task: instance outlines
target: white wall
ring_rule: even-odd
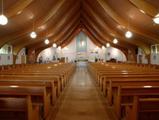
[[[22,49],[21,49],[17,56],[16,60],[16,64],[19,64],[26,63],[26,49],[24,48]],[[24,59],[24,63],[22,60],[24,56],[25,61]]]
[[[87,39],[87,49],[88,61],[94,62],[96,57],[97,58],[100,59],[98,58],[102,59],[106,59],[103,57],[102,57],[104,54],[105,50],[103,50],[100,48],[95,45],[89,38],[88,36]],[[103,54],[102,52],[103,51]],[[97,52],[98,52],[98,53],[97,54]]]
[[[159,44],[156,44],[151,46],[151,51],[150,60],[151,64],[154,64],[159,65]]]
[[[7,44],[5,44],[0,50],[0,54],[12,54],[12,46]]]
[[[151,53],[150,60],[151,64],[154,64],[159,65],[159,53]]]
[[[13,54],[12,53],[6,54],[8,53],[2,54],[1,52],[0,57],[0,65],[9,65],[13,64]],[[22,59],[23,56],[24,58],[23,64],[24,63],[26,63],[26,57],[25,52],[25,48],[24,48],[18,53],[16,61],[16,64],[21,64],[22,62],[23,57]],[[6,51],[3,47],[3,51],[5,51],[6,53]]]
[[[88,59],[90,61],[94,62],[95,60],[95,58],[97,58],[101,59],[105,61],[106,60],[111,60],[109,59],[114,58],[118,60],[116,61],[126,61],[126,57],[123,53],[123,52],[117,49],[112,47],[104,49],[97,47],[87,36],[87,51],[86,53],[82,53],[86,55],[86,59]],[[59,58],[63,57],[67,57],[69,62],[76,60],[77,56],[76,47],[76,38],[74,38],[72,42],[64,48],[60,49],[62,50],[57,49],[56,53]],[[47,60],[47,59],[52,60],[53,53],[54,54],[55,54],[53,49],[51,48],[53,47],[49,48],[48,48],[42,51],[38,56],[37,62],[40,56],[42,56],[43,60],[43,62]],[[110,53],[110,55],[107,54]]]
[[[0,54],[0,65],[9,65],[13,64],[13,55],[11,54]]]
[[[7,45],[7,44],[3,46],[0,50],[0,65],[8,65],[13,64],[13,59],[12,50],[12,46],[11,45]]]
[[[74,38],[72,42],[61,50],[61,52],[60,51],[59,49],[58,51],[59,52],[57,53],[62,53],[58,55],[61,57],[65,57],[66,58],[67,57],[68,58],[68,62],[70,62],[76,60],[76,39]]]
[[[148,64],[148,60],[145,55],[143,50],[140,48],[138,48],[137,61],[137,63]],[[141,58],[141,62],[140,60]]]
[[[65,47],[61,49],[56,49],[56,50],[52,47],[46,49],[41,52],[38,56],[37,62],[39,61],[39,57],[42,56],[42,58],[43,62],[50,61],[52,61],[54,54],[56,57],[57,58],[61,58],[63,57],[68,58],[68,62],[74,61],[76,58],[76,40],[74,39],[70,44]]]
[[[53,58],[53,54],[54,52],[52,47],[50,48],[48,48],[42,51],[38,56],[38,59],[41,55],[42,57],[42,61],[44,62],[48,60],[52,60]]]
[[[118,61],[124,62],[127,61],[125,54],[120,50],[117,49],[112,47],[108,47],[110,48],[106,48],[106,60],[109,60],[113,58],[117,60]]]

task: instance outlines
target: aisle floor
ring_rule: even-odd
[[[86,67],[84,66],[78,66],[75,73],[70,81],[70,82],[66,89],[62,97],[61,104],[57,107],[59,107],[57,112],[55,116],[55,120],[110,120],[106,111],[105,105],[101,96],[98,91],[96,86],[88,72]]]

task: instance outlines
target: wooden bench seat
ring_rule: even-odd
[[[38,120],[40,119],[40,115],[39,113],[40,107],[37,105],[33,105],[31,101],[31,97],[29,96],[24,96],[22,97],[0,97],[0,119],[5,120],[30,120],[28,119],[33,120]]]
[[[114,105],[113,105],[115,112],[117,115],[119,120],[122,118],[120,117],[125,117],[125,120],[138,120],[139,115],[139,111],[143,111],[142,112],[146,109],[145,108],[138,105],[142,104],[144,103],[143,98],[146,102],[146,99],[148,99],[147,102],[148,104],[152,103],[152,102],[154,98],[158,101],[155,102],[159,103],[158,99],[159,97],[159,86],[152,86],[152,88],[144,88],[140,86],[121,86],[123,87],[118,87],[114,94]],[[147,111],[148,109],[155,110],[159,110],[158,106],[153,109],[147,107]],[[123,104],[126,103],[128,104],[123,107],[125,108],[123,108],[122,104]],[[122,113],[122,109],[125,109],[125,113]],[[125,116],[122,115],[124,114]],[[140,101],[140,104],[139,103]]]
[[[13,71],[15,72],[8,72],[0,74],[0,76],[4,76],[13,75],[11,76],[15,75],[20,76],[22,75],[27,76],[51,76],[49,77],[54,76],[52,77],[56,76],[54,77],[59,77],[60,85],[61,87],[60,88],[61,92],[62,90],[66,84],[68,80],[65,75],[66,74],[59,73],[45,72],[39,72],[31,71],[27,72],[29,71],[22,72],[18,71],[20,72]]]
[[[7,114],[7,113],[14,117],[13,113],[22,113],[20,114],[16,114],[21,116],[27,120],[35,120],[46,119],[49,112],[50,108],[55,102],[63,90],[67,83],[75,68],[75,65],[71,64],[59,64],[55,63],[57,64],[42,64],[30,65],[6,66],[1,69],[0,74],[0,99],[2,99],[2,103],[5,101],[10,101],[8,100],[14,99],[17,101],[22,101],[23,98],[23,104],[19,104],[19,108],[18,105],[16,108],[16,102],[12,104],[11,103],[7,106],[3,106],[0,111]],[[6,116],[3,116],[0,112],[0,117],[4,118]],[[27,112],[27,117],[25,117],[24,113],[26,114]],[[23,119],[20,116],[19,119]],[[6,120],[7,118],[3,119]]]
[[[111,64],[105,63],[91,63],[88,65],[88,69],[96,81],[99,86],[101,90],[104,94],[109,104],[113,106],[115,114],[116,114],[118,120],[122,120],[120,119],[126,120],[158,120],[159,116],[158,114],[156,114],[159,110],[158,103],[159,105],[159,70],[149,67],[149,68],[136,65],[136,66],[129,65],[125,64],[115,64],[109,63]],[[146,114],[146,115],[148,119],[143,115]]]
[[[46,86],[36,87],[38,86],[34,87],[36,86],[32,87],[20,86],[15,87],[7,86],[1,86],[0,89],[0,98],[3,97],[3,98],[6,97],[21,97],[19,98],[23,97],[21,98],[28,96],[32,97],[31,98],[32,105],[34,102],[34,106],[35,104],[39,106],[43,105],[43,108],[42,108],[44,112],[43,114],[41,111],[40,115],[41,114],[43,118],[47,117],[49,110],[51,106],[51,102],[50,99],[51,95],[50,91],[47,91],[45,87]],[[29,120],[32,119],[31,117]]]
[[[103,92],[104,94],[107,98],[109,105],[113,104],[112,103],[113,93],[114,89],[115,89],[119,86],[135,86],[148,87],[155,86],[155,85],[159,86],[159,81],[158,77],[154,78],[156,77],[152,78],[151,77],[141,78],[143,77],[139,78],[133,78],[129,77],[125,78],[120,78],[120,77],[118,78],[113,78],[110,80],[104,82],[103,87]]]
[[[52,103],[53,104],[54,104],[57,98],[57,96],[58,98],[61,92],[60,87],[59,77],[57,76],[51,77],[53,76],[48,77],[50,76],[45,77],[47,76],[29,76],[25,75],[27,76],[21,75],[3,75],[5,76],[0,76],[0,86],[5,85],[11,85],[15,86],[13,85],[17,86],[15,85],[20,86],[20,85],[23,86],[45,86],[46,88],[50,88],[52,92],[51,91],[52,101],[51,99]]]

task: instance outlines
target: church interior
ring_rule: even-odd
[[[159,0],[0,0],[0,120],[159,120]]]

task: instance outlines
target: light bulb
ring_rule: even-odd
[[[125,34],[126,39],[127,38],[131,38],[133,35],[131,31],[127,31]]]
[[[9,86],[12,88],[18,88],[20,86],[14,85]]]
[[[61,46],[58,46],[58,49],[61,50]]]
[[[64,47],[64,50],[68,50],[69,48],[68,47]]]
[[[145,88],[152,88],[152,86],[142,86]]]
[[[108,43],[107,42],[106,47],[110,47],[110,43]]]
[[[46,38],[44,42],[46,45],[50,43],[51,42],[47,39]]]
[[[0,17],[0,25],[6,25],[8,23],[8,19],[5,15],[1,14]]]
[[[95,49],[98,50],[99,48],[97,45]]]
[[[57,44],[55,43],[53,43],[53,47],[56,48],[57,46]]]
[[[144,14],[145,14],[145,11],[141,9],[140,8],[140,12]]]
[[[84,46],[85,44],[85,42],[83,40],[81,43],[81,46]]]
[[[34,31],[30,33],[30,37],[34,39],[37,37],[36,31],[35,33]]]
[[[105,48],[105,46],[102,46],[103,51]]]
[[[118,41],[115,37],[115,39],[113,39],[113,43],[116,44],[118,43]]]
[[[157,14],[153,19],[154,23],[159,24],[159,14]]]

